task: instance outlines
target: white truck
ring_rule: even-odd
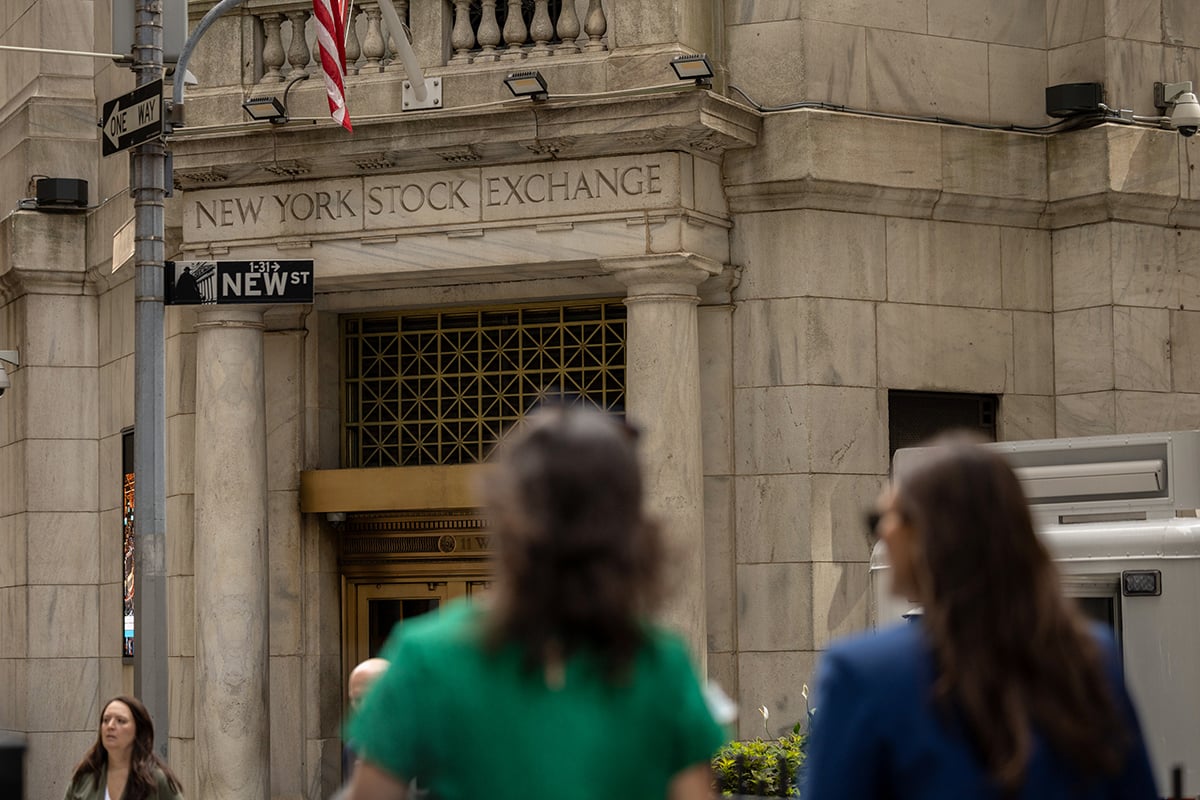
[[[1006,442],[989,445],[1009,457],[1029,499],[1038,531],[1058,564],[1067,593],[1077,598],[1085,612],[1113,627],[1122,650],[1127,681],[1136,701],[1161,792],[1170,797],[1173,767],[1183,766],[1183,785],[1194,795],[1200,785],[1200,517],[1200,431]],[[892,596],[885,548],[879,542],[871,558],[871,591],[875,625],[891,624],[913,611],[912,604]],[[892,473],[901,479],[916,448],[897,450]]]

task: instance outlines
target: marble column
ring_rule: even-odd
[[[195,595],[196,609],[195,716],[197,788],[193,794],[206,800],[266,800],[270,797],[268,647],[267,486],[263,340],[264,324],[262,310],[242,307],[201,311],[197,324],[195,458]]]
[[[691,254],[668,255],[606,260],[603,266],[627,287],[626,378],[626,411],[629,419],[642,429],[641,449],[649,508],[664,524],[668,551],[668,595],[661,619],[685,636],[701,675],[706,674],[706,597],[698,329],[698,284],[721,270],[718,263]]]

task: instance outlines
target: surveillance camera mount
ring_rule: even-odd
[[[0,350],[0,396],[3,396],[11,385],[11,380],[4,368],[5,363],[15,366],[19,366],[19,356],[17,351],[10,351]]]
[[[1167,115],[1169,109],[1182,95],[1193,91],[1191,81],[1171,83],[1154,82],[1154,103],[1156,108],[1161,115]]]

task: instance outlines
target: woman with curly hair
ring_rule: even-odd
[[[966,439],[949,438],[917,452],[914,469],[903,472],[881,498],[868,527],[887,544],[895,594],[922,603],[923,613],[916,622],[837,642],[826,652],[818,672],[818,698],[802,796],[807,800],[882,798],[924,800],[1034,798],[1157,800],[1158,796],[1136,714],[1122,677],[1121,657],[1110,629],[1088,622],[1062,591],[1055,564],[1036,534],[1019,480],[1002,456]]]
[[[182,789],[179,781],[164,761],[153,752],[154,734],[153,723],[145,706],[134,697],[119,696],[105,703],[101,716],[97,740],[75,769],[64,800],[183,800]]]
[[[411,781],[438,800],[665,800],[698,800],[711,795],[710,758],[726,737],[709,712],[682,640],[648,621],[655,606],[662,557],[658,527],[644,514],[642,482],[632,430],[619,420],[594,411],[551,407],[531,415],[523,429],[503,445],[485,490],[495,551],[495,591],[489,602],[456,605],[398,627],[381,654],[391,665],[370,690],[348,730],[361,758],[348,793],[353,800],[404,800]]]

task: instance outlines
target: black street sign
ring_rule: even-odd
[[[159,79],[103,104],[101,119],[102,134],[102,154],[107,157],[163,135],[163,81]]]
[[[191,261],[167,262],[165,266],[165,305],[216,305],[313,303],[313,260],[265,260],[261,261]]]

